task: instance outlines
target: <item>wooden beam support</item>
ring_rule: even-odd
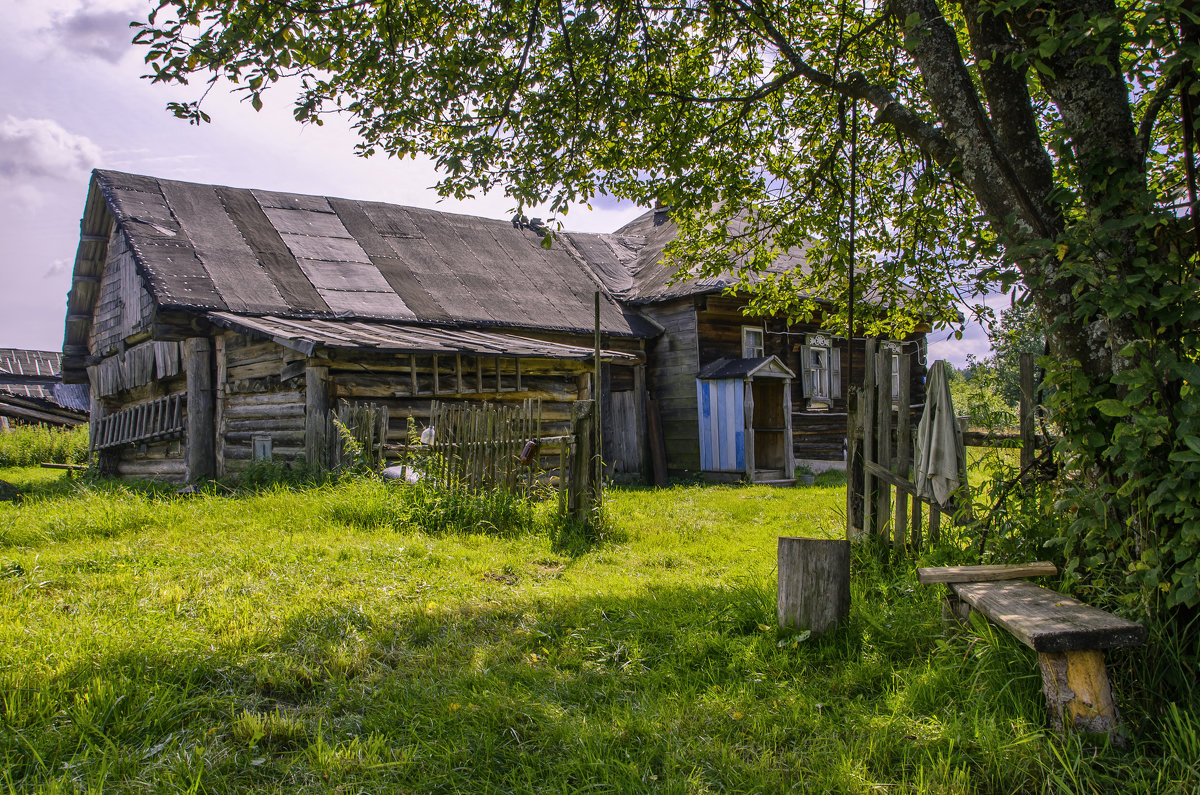
[[[215,422],[215,399],[213,380],[212,343],[207,337],[191,337],[182,345],[187,388],[187,417],[186,462],[187,479],[193,482],[214,477],[216,473]]]
[[[330,414],[333,398],[329,368],[325,366],[308,366],[305,375],[305,457],[310,466],[320,469],[327,469],[331,466],[333,449],[333,430]]]

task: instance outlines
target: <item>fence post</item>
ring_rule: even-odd
[[[571,410],[571,434],[573,442],[570,460],[567,499],[569,515],[576,520],[587,521],[592,510],[599,502],[599,484],[593,458],[597,453],[595,448],[596,434],[596,400],[574,401]]]
[[[866,468],[865,463],[877,460],[875,444],[876,413],[875,408],[877,396],[876,391],[876,340],[867,338],[864,343],[864,402],[861,413],[863,420],[863,458],[864,462],[863,489],[863,531],[869,537],[874,535],[876,522],[875,505],[877,499],[875,478]]]
[[[889,350],[880,350],[875,357],[877,402],[876,460],[878,464],[890,470],[893,469],[891,437],[892,427],[892,356]],[[877,531],[884,544],[888,540],[889,520],[891,516],[891,486],[882,480],[878,485],[877,520]]]
[[[861,438],[862,429],[860,408],[863,397],[862,390],[856,387],[850,387],[847,392],[847,504],[846,508],[847,526],[846,539],[852,539],[863,533],[861,495],[862,467],[860,461],[862,443]]]
[[[893,471],[907,480],[909,475],[911,452],[911,354],[903,352],[902,347],[899,359],[899,391],[897,403],[897,448],[896,464]],[[894,523],[894,548],[899,554],[907,540],[905,537],[908,533],[908,494],[904,491],[897,488]]]
[[[1021,353],[1020,358],[1020,391],[1019,412],[1021,444],[1020,464],[1023,471],[1032,465],[1035,457],[1034,400],[1034,355],[1030,353]]]

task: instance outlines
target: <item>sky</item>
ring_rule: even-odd
[[[143,50],[131,44],[130,20],[143,19],[151,6],[145,0],[0,0],[0,213],[4,232],[0,255],[0,347],[61,350],[66,302],[90,171],[98,167],[189,181],[388,202],[504,219],[511,215],[512,203],[499,192],[463,202],[439,198],[432,189],[438,175],[428,160],[362,159],[352,153],[357,138],[346,123],[334,117],[321,127],[298,125],[291,117],[291,97],[283,88],[269,92],[261,113],[229,94],[215,89],[204,102],[213,123],[193,127],[165,111],[167,101],[196,99],[193,87],[156,86],[144,79]],[[610,232],[642,212],[629,202],[593,202],[593,209],[576,208],[561,220],[571,230]],[[961,342],[942,331],[930,334],[930,356],[961,364],[968,354],[986,355],[989,343],[979,327],[970,327]]]

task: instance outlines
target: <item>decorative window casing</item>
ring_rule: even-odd
[[[764,329],[760,326],[742,326],[742,354],[743,358],[761,358],[765,356],[764,333]]]
[[[840,354],[840,350],[834,343],[833,338],[827,335],[814,334],[807,335],[805,343],[801,347],[801,369],[805,394],[811,405],[829,405],[833,399],[842,397]]]

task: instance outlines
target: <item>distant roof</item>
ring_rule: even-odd
[[[662,208],[646,212],[616,231],[611,237],[618,239],[636,251],[636,255],[628,265],[629,284],[621,296],[631,303],[651,303],[693,295],[719,293],[738,284],[739,276],[730,273],[694,278],[676,279],[676,268],[662,264],[663,250],[675,237],[678,230],[667,209]],[[774,273],[806,268],[807,260],[800,251],[789,251],[775,260],[769,270]]]
[[[536,233],[504,221],[382,203],[206,185],[100,170],[93,176],[109,208],[121,224],[144,273],[148,290],[161,307],[283,317],[349,318],[426,324],[523,327],[587,332],[594,328],[594,293],[601,291],[600,330],[613,335],[648,336],[653,331],[614,301],[608,286],[635,259],[637,245],[614,235],[564,233],[547,249]]]
[[[32,377],[40,377],[57,381],[61,373],[61,363],[62,353],[55,351],[47,351],[6,348],[0,348],[0,378],[6,375],[14,375]]]
[[[24,398],[76,411],[89,411],[90,400],[87,385],[69,385],[61,383],[61,369],[62,353],[55,351],[47,351],[0,348],[0,393]]]
[[[784,378],[794,378],[795,374],[775,355],[770,356],[733,359],[721,358],[714,361],[702,368],[696,377],[702,380],[717,380],[746,378],[756,376]]]

